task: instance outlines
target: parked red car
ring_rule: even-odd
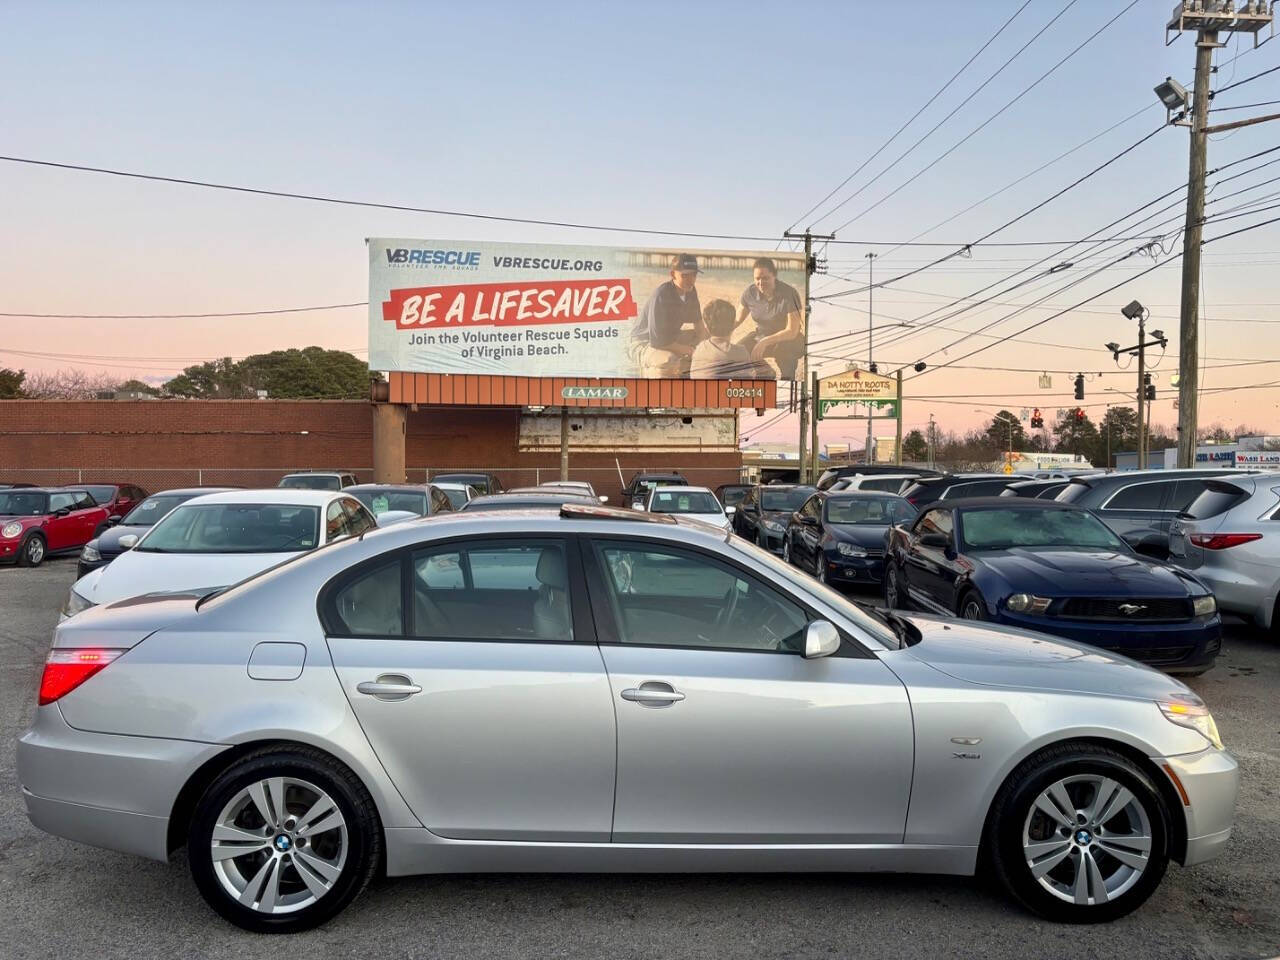
[[[110,525],[108,509],[97,504],[89,491],[81,488],[26,488],[0,490],[0,563],[16,563],[23,566],[37,566],[48,556],[79,551],[87,543]]]
[[[136,486],[127,484],[112,484],[86,483],[63,489],[87,490],[96,502],[107,509],[109,516],[123,517],[148,496],[148,492]]]

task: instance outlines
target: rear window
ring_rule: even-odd
[[[896,493],[900,490],[904,481],[903,478],[887,477],[889,478],[875,478],[862,481],[858,489]]]
[[[279,488],[326,490],[331,490],[335,491],[341,489],[341,483],[339,478],[335,476],[315,475],[295,475],[284,477],[279,484]]]
[[[427,501],[425,492],[409,491],[354,491],[353,495],[377,517],[389,511],[408,511],[423,517],[427,514]]]
[[[1203,520],[1221,515],[1246,499],[1249,494],[1232,484],[1218,482],[1206,487],[1184,511],[1185,515],[1197,520]]]
[[[815,488],[806,486],[782,490],[761,489],[761,508],[765,511],[795,511],[815,492]]]
[[[948,489],[945,494],[944,499],[954,499],[998,495],[1008,486],[1008,482],[1001,480],[980,481],[956,484]]]
[[[1060,491],[1054,499],[1060,502],[1075,502],[1081,500],[1090,492],[1092,488],[1089,484],[1082,482],[1068,482],[1064,489]]]
[[[97,504],[108,504],[113,500],[116,494],[116,486],[112,485],[90,485],[83,488],[88,491]]]
[[[884,497],[850,498],[829,497],[826,504],[827,521],[832,524],[841,525],[858,525],[883,526],[900,523],[914,518],[917,512],[915,507],[901,499]]]
[[[748,487],[728,487],[723,489],[722,494],[723,501],[725,506],[736,506],[741,503],[749,489]]]
[[[437,488],[447,497],[454,511],[462,509],[467,504],[468,500],[467,492],[463,489],[443,488]]]
[[[311,550],[318,544],[319,508],[315,506],[300,506],[280,504],[237,504],[180,505],[158,522],[134,549],[140,552],[197,554],[244,553],[271,553]]]

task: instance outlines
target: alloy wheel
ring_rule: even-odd
[[[885,585],[886,605],[889,609],[896,609],[899,607],[898,584],[897,574],[893,567],[889,566],[886,571]]]
[[[788,564],[792,563],[792,558],[789,538],[785,538],[783,545],[783,561]]]
[[[1063,902],[1084,906],[1104,904],[1126,893],[1140,881],[1149,866],[1153,840],[1150,816],[1140,800],[1130,790],[1116,780],[1099,774],[1074,775],[1056,781],[1039,794],[1027,815],[1022,834],[1023,855],[1034,879],[1048,892]]]
[[[33,566],[37,565],[42,562],[45,555],[45,548],[44,541],[38,536],[33,536],[27,541],[26,552],[26,558],[29,564]]]
[[[210,842],[214,873],[225,892],[241,905],[264,914],[288,914],[309,907],[330,891],[343,872],[349,848],[348,826],[339,806],[325,791],[307,781],[289,777],[271,777],[245,786],[225,804],[215,823]]]
[[[962,609],[962,618],[967,620],[980,621],[984,619],[981,602],[972,596],[964,602]]]

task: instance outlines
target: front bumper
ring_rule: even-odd
[[[14,540],[6,539],[0,539],[0,564],[9,564],[16,563],[23,540],[19,538]]]
[[[783,551],[783,541],[785,537],[785,532],[775,533],[766,529],[762,526],[757,527],[757,543],[762,545],[772,552],[780,555]]]
[[[87,562],[82,558],[78,559],[77,566],[77,580],[92,572],[108,565],[118,554],[102,555],[100,560]]]
[[[1166,758],[1154,758],[1155,763],[1168,773],[1172,770],[1176,782],[1181,784],[1187,797],[1182,807],[1187,829],[1187,849],[1181,862],[1186,867],[1213,859],[1221,853],[1231,836],[1239,778],[1238,764],[1228,752],[1210,747],[1198,753]]]
[[[1206,564],[1191,570],[1214,593],[1220,609],[1246,617],[1263,627],[1268,627],[1270,617],[1275,607],[1275,582],[1263,583],[1251,578],[1244,571]]]
[[[878,585],[883,581],[885,559],[883,555],[863,557],[846,556],[833,551],[825,551],[824,556],[828,583],[854,586],[859,585]]]
[[[994,618],[996,622],[1051,635],[1101,648],[1171,672],[1197,671],[1212,666],[1221,648],[1222,619],[1216,614],[1206,619],[1175,623],[1155,623],[1069,620],[1048,616],[1030,616],[1014,613],[1002,608]]]
[[[180,789],[199,766],[227,748],[222,745],[186,741],[84,732],[68,725],[56,703],[38,708],[31,728],[17,742],[17,771],[30,821],[43,831],[90,845],[161,860],[167,859],[169,818]]]

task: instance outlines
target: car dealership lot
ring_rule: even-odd
[[[1224,857],[1191,870],[1172,866],[1163,885],[1135,915],[1106,927],[1072,928],[1042,923],[971,880],[864,876],[514,876],[432,877],[382,881],[335,921],[288,944],[313,956],[583,956],[653,954],[688,956],[942,956],[1268,957],[1280,952],[1280,717],[1274,708],[1280,685],[1280,642],[1233,622],[1216,669],[1190,682],[1212,708],[1228,747],[1241,763],[1242,783],[1234,836]],[[14,741],[30,720],[37,680],[57,613],[76,570],[74,561],[56,561],[34,570],[0,569],[0,738],[0,912],[6,917],[2,956],[268,956],[282,945],[226,926],[204,905],[179,860],[168,866],[73,844],[37,832],[25,819],[14,770]]]

